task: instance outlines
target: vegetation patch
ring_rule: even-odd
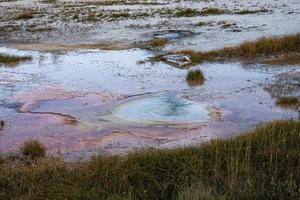
[[[178,17],[191,17],[199,15],[200,12],[196,9],[186,8],[188,9],[184,9],[177,12],[174,14]]]
[[[0,120],[0,130],[3,130],[5,125],[5,121],[4,120]]]
[[[3,54],[0,53],[0,66],[1,64],[6,65],[13,65],[17,64],[21,62],[28,61],[32,60],[32,57],[30,56],[18,56]]]
[[[46,150],[45,146],[38,141],[36,140],[28,140],[21,146],[20,151],[23,155],[32,159],[40,158],[41,157],[45,157],[46,155]]]
[[[34,18],[34,13],[31,11],[26,11],[20,14],[15,18],[18,20],[25,20]]]
[[[217,15],[223,14],[227,13],[227,11],[222,9],[216,8],[214,8],[210,7],[212,8],[206,8],[199,11],[200,10],[189,8],[183,9],[179,11],[178,10],[175,14],[176,17],[189,17],[200,16]]]
[[[126,12],[122,12],[118,13],[112,13],[110,16],[113,18],[126,18],[130,17],[130,14]]]
[[[197,69],[195,70],[190,70],[187,75],[186,78],[187,83],[191,86],[194,86],[203,84],[205,80],[205,78],[201,70]]]
[[[179,52],[180,53],[189,54],[193,63],[201,63],[207,61],[222,61],[236,59],[241,59],[248,60],[260,58],[267,58],[273,56],[279,56],[298,53],[300,52],[300,33],[292,35],[288,35],[281,37],[261,38],[255,41],[249,41],[245,42],[238,46],[234,47],[229,47],[221,49],[209,51],[210,52],[196,52],[192,50],[188,50]]]
[[[296,97],[290,96],[286,96],[288,97],[281,97],[277,99],[276,104],[277,105],[281,107],[288,108],[298,108],[300,106],[300,102],[298,98]]]
[[[204,21],[200,21],[198,22],[194,25],[200,27],[208,25],[210,23],[202,22]]]
[[[200,14],[204,16],[213,15],[218,15],[227,13],[228,11],[222,9],[210,7],[211,8],[208,8],[201,10]]]
[[[157,47],[161,47],[165,46],[168,42],[168,40],[164,38],[155,38],[149,42],[150,46],[155,48]]]
[[[262,9],[258,10],[242,10],[234,12],[234,14],[244,15],[249,14],[264,13],[271,12],[269,10],[265,9]]]
[[[231,139],[221,140],[214,140],[209,143],[196,147],[168,150],[154,150],[132,153],[127,156],[97,156],[87,160],[70,163],[54,158],[41,158],[33,165],[28,165],[25,161],[19,160],[12,161],[4,158],[0,165],[0,182],[1,188],[0,195],[1,199],[130,199],[155,199],[159,200],[172,199],[264,199],[293,199],[297,200],[300,196],[300,121],[276,121],[245,134]]]

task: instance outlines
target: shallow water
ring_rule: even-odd
[[[238,63],[207,63],[195,67],[203,71],[207,80],[202,86],[190,87],[185,83],[186,69],[179,69],[163,63],[150,63],[138,64],[142,61],[153,55],[151,51],[136,49],[117,51],[85,50],[52,53],[21,51],[1,47],[0,52],[16,54],[32,55],[34,59],[30,62],[24,63],[14,67],[0,67],[0,117],[6,121],[5,129],[1,131],[0,140],[0,150],[5,152],[14,151],[28,138],[37,138],[46,145],[52,155],[59,153],[66,158],[76,158],[97,153],[123,153],[136,148],[154,147],[159,148],[172,148],[177,146],[198,144],[214,138],[231,136],[252,128],[261,123],[277,119],[298,118],[298,113],[292,110],[286,110],[276,106],[274,96],[269,87],[280,79],[286,80],[285,85],[295,84],[295,78],[286,74],[300,74],[300,65],[271,67],[264,65],[242,65]]]
[[[175,123],[194,123],[201,122],[209,120],[212,110],[208,103],[204,102],[195,102],[185,99],[179,97],[175,95],[168,94],[166,95],[152,96],[143,98],[125,103],[118,106],[112,110],[113,115],[123,120],[138,123],[146,124]]]

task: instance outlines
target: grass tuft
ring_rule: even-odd
[[[300,106],[300,102],[298,98],[296,97],[290,96],[286,96],[288,97],[281,97],[276,100],[276,105],[281,106],[279,107],[290,108],[298,108],[296,107]]]
[[[3,130],[5,125],[5,121],[4,120],[0,120],[0,130]]]
[[[44,157],[46,156],[46,150],[45,146],[38,141],[36,140],[27,140],[20,148],[20,152],[25,156],[30,157],[28,158],[34,159]]]
[[[197,16],[199,13],[200,12],[196,9],[186,8],[188,9],[183,9],[175,13],[176,16],[179,17],[190,17]]]
[[[187,75],[186,78],[187,83],[191,86],[194,86],[203,84],[205,80],[205,78],[202,72],[200,71],[202,70],[197,69],[195,70],[190,70]]]
[[[271,12],[269,10],[265,9],[262,9],[258,10],[241,10],[233,13],[241,15],[252,14],[260,13],[264,13]]]
[[[168,40],[164,38],[155,38],[149,42],[150,46],[153,47],[161,47],[165,46],[168,42]]]
[[[32,60],[32,57],[30,56],[18,56],[3,54],[0,53],[0,66],[1,64],[8,65],[13,65],[17,64],[21,62],[28,61]]]
[[[20,14],[16,17],[17,20],[26,19],[24,20],[28,19],[32,19],[34,16],[34,15],[32,11],[26,11]]]
[[[217,8],[210,7],[210,8],[203,9],[200,13],[200,14],[205,16],[212,15],[216,15],[225,14],[226,12],[225,10]]]

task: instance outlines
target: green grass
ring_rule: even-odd
[[[72,163],[53,158],[42,158],[32,165],[22,160],[2,159],[0,170],[0,199],[21,199],[25,200],[44,199],[53,199],[57,200],[64,199],[155,199],[159,200],[172,199],[190,200],[197,199],[227,199],[232,200],[236,199],[243,200],[254,199],[295,200],[300,198],[300,121],[276,121],[263,126],[246,134],[228,140],[216,140],[200,146],[169,150],[154,150],[132,153],[127,156],[96,156],[89,160],[79,161]]]
[[[202,72],[198,69],[194,70],[190,70],[187,75],[186,78],[187,83],[191,86],[194,86],[203,84],[205,80],[205,78]]]
[[[296,108],[300,106],[300,102],[298,98],[296,97],[290,96],[286,96],[288,97],[281,97],[276,100],[276,105],[281,106],[279,107],[290,108]]]
[[[46,155],[46,150],[45,146],[38,141],[36,140],[27,140],[20,148],[20,152],[25,156],[31,158],[29,159],[34,159],[47,156]]]
[[[0,53],[0,66],[1,64],[6,65],[13,65],[17,64],[21,62],[28,61],[32,60],[32,57],[30,56],[17,56],[5,54]]]
[[[260,58],[268,58],[271,56],[280,56],[289,54],[300,53],[300,33],[297,34],[287,35],[280,37],[272,37],[268,38],[264,37],[259,39],[255,41],[248,41],[234,47],[229,47],[221,49],[214,50],[206,52],[196,52],[192,50],[189,50],[178,52],[181,53],[189,54],[193,63],[201,63],[207,61],[222,61],[234,59],[239,59],[250,60]]]

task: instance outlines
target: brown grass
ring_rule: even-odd
[[[15,18],[18,20],[24,19],[24,20],[28,19],[32,19],[34,17],[34,13],[31,11],[24,11],[24,12],[20,14]]]
[[[164,38],[154,38],[153,40],[149,41],[150,46],[153,47],[161,47],[165,46],[168,42],[168,40]]]
[[[289,96],[287,97],[281,97],[276,100],[276,105],[281,106],[279,107],[290,108],[298,108],[300,106],[300,102],[298,98],[297,97]]]
[[[195,70],[190,70],[187,75],[186,78],[187,83],[191,86],[193,86],[200,85],[204,83],[205,79],[204,75],[201,70],[197,69]]]
[[[280,56],[300,52],[300,33],[292,35],[288,35],[281,37],[274,37],[268,38],[264,37],[259,39],[255,41],[249,41],[245,42],[238,46],[234,47],[229,47],[221,49],[209,51],[210,52],[197,52],[189,50],[178,52],[190,55],[193,63],[200,63],[206,61],[222,61],[234,59],[243,59],[245,60],[261,58],[267,58],[271,56]]]
[[[30,56],[18,56],[3,54],[0,53],[0,66],[1,64],[5,65],[9,65],[9,66],[17,64],[21,62],[28,61],[32,60],[32,57]]]

